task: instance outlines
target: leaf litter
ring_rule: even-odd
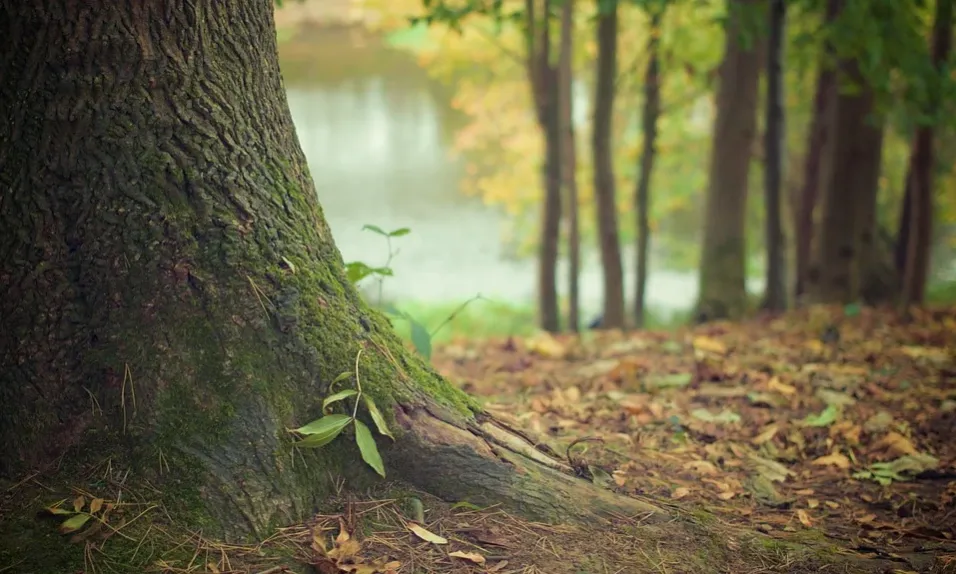
[[[862,309],[850,315],[839,308],[818,306],[777,317],[764,317],[743,323],[716,323],[669,332],[592,332],[580,336],[539,334],[526,340],[456,341],[436,349],[433,360],[439,371],[482,400],[489,411],[563,453],[563,446],[585,437],[598,437],[578,450],[589,466],[605,469],[621,492],[675,500],[716,513],[722,519],[785,539],[813,527],[844,548],[898,555],[930,550],[942,556],[956,557],[956,309],[915,310],[908,319],[886,310]]]

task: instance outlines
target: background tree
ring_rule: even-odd
[[[740,316],[747,307],[745,220],[751,153],[755,143],[758,84],[761,66],[759,52],[753,32],[745,26],[745,11],[761,6],[758,0],[727,0],[728,16],[726,25],[725,52],[719,70],[709,176],[705,204],[705,215],[699,272],[700,292],[697,308],[698,319],[709,320]]]
[[[795,246],[794,297],[799,301],[804,297],[811,262],[814,216],[820,187],[823,182],[828,164],[829,151],[832,144],[830,136],[833,108],[835,104],[836,74],[834,69],[833,54],[830,42],[824,42],[822,55],[819,59],[816,87],[813,99],[811,123],[807,132],[803,171],[803,181],[796,201],[794,230]],[[841,0],[827,0],[823,26],[825,30],[831,27],[837,15]]]
[[[579,281],[580,273],[580,238],[579,205],[577,183],[577,158],[573,109],[573,21],[574,9],[573,0],[565,0],[561,11],[561,33],[558,70],[559,80],[559,105],[561,117],[562,179],[565,191],[564,196],[567,207],[568,242],[568,259],[569,263],[568,280],[568,324],[571,332],[578,332],[580,327]]]
[[[551,60],[552,53],[551,38],[551,0],[541,0],[540,11],[537,6],[538,0],[525,0],[525,25],[527,66],[538,122],[543,133],[545,150],[542,174],[545,189],[542,211],[541,237],[539,245],[538,298],[539,321],[542,329],[556,333],[560,328],[557,289],[557,265],[559,253],[561,210],[561,124],[558,97],[558,70]]]
[[[644,76],[644,100],[641,118],[641,128],[643,132],[643,144],[639,162],[639,178],[636,185],[635,195],[637,238],[636,250],[635,327],[642,328],[645,324],[645,297],[648,272],[648,265],[650,230],[650,188],[656,152],[658,121],[661,109],[660,84],[660,28],[666,4],[662,3],[648,7],[650,19],[650,28],[647,43],[647,63]]]
[[[925,122],[917,128],[908,167],[904,200],[908,209],[903,209],[904,217],[908,215],[908,233],[900,233],[899,243],[905,246],[905,257],[903,266],[902,303],[903,307],[924,302],[932,238],[933,220],[933,189],[935,166],[934,142],[935,132],[933,123]],[[931,43],[932,47],[931,55],[934,74],[930,74],[928,112],[929,117],[938,122],[941,109],[941,94],[952,44],[953,0],[937,0]]]
[[[767,60],[767,81],[764,173],[765,177],[766,240],[766,286],[762,307],[767,310],[778,311],[785,309],[787,296],[785,244],[781,213],[781,189],[783,178],[785,137],[784,133],[785,121],[784,113],[783,70],[786,12],[785,0],[770,0]]]
[[[603,288],[604,304],[601,322],[601,328],[623,328],[625,323],[625,313],[622,264],[618,228],[612,145],[612,122],[617,74],[618,2],[597,0],[597,55],[592,140],[594,192],[596,204],[597,225],[604,283]]]

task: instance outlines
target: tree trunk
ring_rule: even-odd
[[[598,48],[592,143],[597,222],[604,283],[604,306],[601,327],[606,329],[623,328],[625,323],[623,276],[620,245],[618,230],[612,142],[612,121],[617,70],[618,2],[607,3],[598,1],[597,44]]]
[[[934,129],[932,124],[918,126],[912,147],[907,178],[907,201],[909,220],[908,232],[906,236],[906,254],[904,267],[901,304],[905,308],[923,302],[927,283],[932,242],[933,210],[933,178],[935,165],[934,144]],[[932,55],[934,67],[942,74],[951,49],[953,17],[953,0],[937,0],[932,39]],[[931,88],[930,114],[939,115],[941,104],[940,81],[938,78]]]
[[[172,0],[141,5],[94,0],[71,2],[0,3],[0,182],[0,317],[0,476],[11,477],[35,467],[49,480],[84,485],[90,468],[109,468],[107,480],[152,486],[167,508],[203,525],[204,533],[236,541],[310,516],[335,489],[334,476],[348,476],[350,487],[359,488],[377,479],[344,435],[320,450],[295,449],[287,431],[320,416],[322,399],[340,372],[357,372],[352,381],[378,404],[397,439],[393,445],[380,440],[388,476],[448,499],[502,505],[542,519],[583,519],[610,512],[656,511],[655,507],[596,488],[492,418],[402,345],[383,316],[367,307],[345,277],[343,262],[325,222],[292,123],[279,72],[271,0],[228,1],[206,4]]]
[[[660,45],[659,36],[664,7],[657,7],[651,12],[650,35],[647,44],[648,63],[645,71],[644,86],[644,104],[641,120],[641,127],[644,135],[642,152],[640,157],[639,176],[635,191],[636,221],[637,236],[636,257],[635,326],[642,329],[645,324],[645,299],[648,270],[649,242],[650,232],[649,218],[650,188],[656,151],[657,125],[661,107],[660,94]]]
[[[829,154],[832,143],[829,132],[832,124],[832,117],[836,94],[836,73],[829,61],[832,54],[832,47],[827,43],[826,52],[821,59],[813,105],[813,115],[807,137],[803,184],[797,203],[795,226],[796,260],[794,295],[795,301],[800,301],[804,298],[810,268],[813,242],[814,216],[821,183],[825,181],[827,171],[824,167],[824,163]],[[838,14],[840,7],[840,0],[828,0],[826,10],[825,23],[832,23]]]
[[[841,80],[851,81],[857,87],[852,92],[842,91],[836,99],[833,134],[832,165],[823,196],[822,213],[817,234],[816,259],[808,277],[808,295],[814,303],[850,303],[860,300],[863,281],[873,259],[873,232],[883,136],[883,126],[870,117],[874,110],[874,95],[872,87],[866,85],[855,61],[843,61],[841,65]]]
[[[771,311],[781,311],[786,308],[787,300],[785,245],[782,221],[781,188],[783,179],[785,130],[783,79],[783,55],[785,39],[786,0],[771,0],[769,14],[769,32],[767,62],[767,96],[765,146],[766,153],[765,171],[766,247],[766,287],[762,308]]]
[[[544,0],[540,17],[536,10],[537,0],[525,0],[527,70],[538,122],[543,134],[545,157],[542,167],[542,179],[544,190],[539,248],[538,293],[539,319],[541,329],[554,333],[560,330],[557,287],[557,265],[559,254],[561,211],[561,171],[560,116],[557,96],[558,84],[558,70],[551,64],[550,15],[551,0]]]
[[[699,321],[738,317],[744,313],[747,305],[745,220],[751,153],[756,133],[758,82],[761,69],[759,51],[755,46],[748,49],[741,45],[742,18],[741,11],[747,9],[756,0],[728,0],[729,17],[725,37],[725,55],[720,67],[716,100],[717,108],[711,154],[699,277],[700,293],[696,314]]]
[[[576,177],[577,168],[575,132],[573,122],[573,70],[572,66],[573,42],[573,0],[566,0],[562,8],[559,62],[558,96],[561,120],[562,178],[565,191],[564,198],[567,205],[569,274],[568,279],[568,324],[571,331],[577,333],[580,329],[579,290],[580,262],[580,236],[578,192]]]

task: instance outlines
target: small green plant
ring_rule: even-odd
[[[382,302],[384,278],[394,276],[390,265],[394,257],[398,255],[399,250],[393,250],[392,239],[404,236],[410,233],[410,228],[400,228],[387,232],[375,225],[367,224],[362,227],[363,231],[371,231],[385,238],[387,244],[388,254],[384,265],[377,267],[372,267],[361,261],[346,262],[346,271],[348,279],[353,285],[370,276],[376,277],[378,281],[378,302],[380,306]]]
[[[432,352],[432,342],[435,335],[443,328],[447,325],[470,304],[476,300],[483,299],[480,295],[476,295],[460,305],[447,316],[437,327],[430,331],[421,323],[409,314],[400,310],[393,306],[388,306],[384,309],[389,314],[401,319],[405,320],[409,323],[411,340],[414,347],[425,359],[430,361]]]
[[[379,433],[394,440],[383,416],[374,401],[367,395],[362,393],[359,371],[360,350],[356,356],[354,372],[343,372],[334,379],[329,387],[330,393],[337,383],[344,381],[354,374],[355,380],[355,389],[347,388],[331,394],[323,400],[322,408],[323,416],[291,432],[304,437],[296,442],[296,446],[306,448],[319,448],[330,443],[336,438],[350,425],[354,425],[355,439],[363,460],[381,476],[386,476],[383,462],[372,434],[368,426],[356,418],[360,404],[364,404]],[[351,398],[354,402],[350,415],[338,413],[331,413],[331,406]]]

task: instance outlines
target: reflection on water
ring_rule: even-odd
[[[458,193],[459,181],[465,176],[461,163],[449,156],[451,140],[460,121],[451,110],[447,98],[409,56],[389,50],[372,42],[356,43],[345,34],[315,30],[280,47],[290,108],[326,217],[345,260],[360,260],[373,265],[384,263],[388,253],[384,239],[361,229],[364,224],[374,224],[386,229],[409,227],[413,233],[394,241],[400,252],[391,265],[396,275],[385,283],[386,298],[397,300],[417,299],[445,302],[466,299],[476,294],[513,303],[530,302],[535,289],[535,262],[506,260],[500,241],[504,215]],[[688,307],[696,293],[695,279],[680,273],[656,273],[649,285],[649,304],[670,309]],[[588,258],[582,280],[582,300],[587,309],[599,308],[601,287],[595,256]]]

